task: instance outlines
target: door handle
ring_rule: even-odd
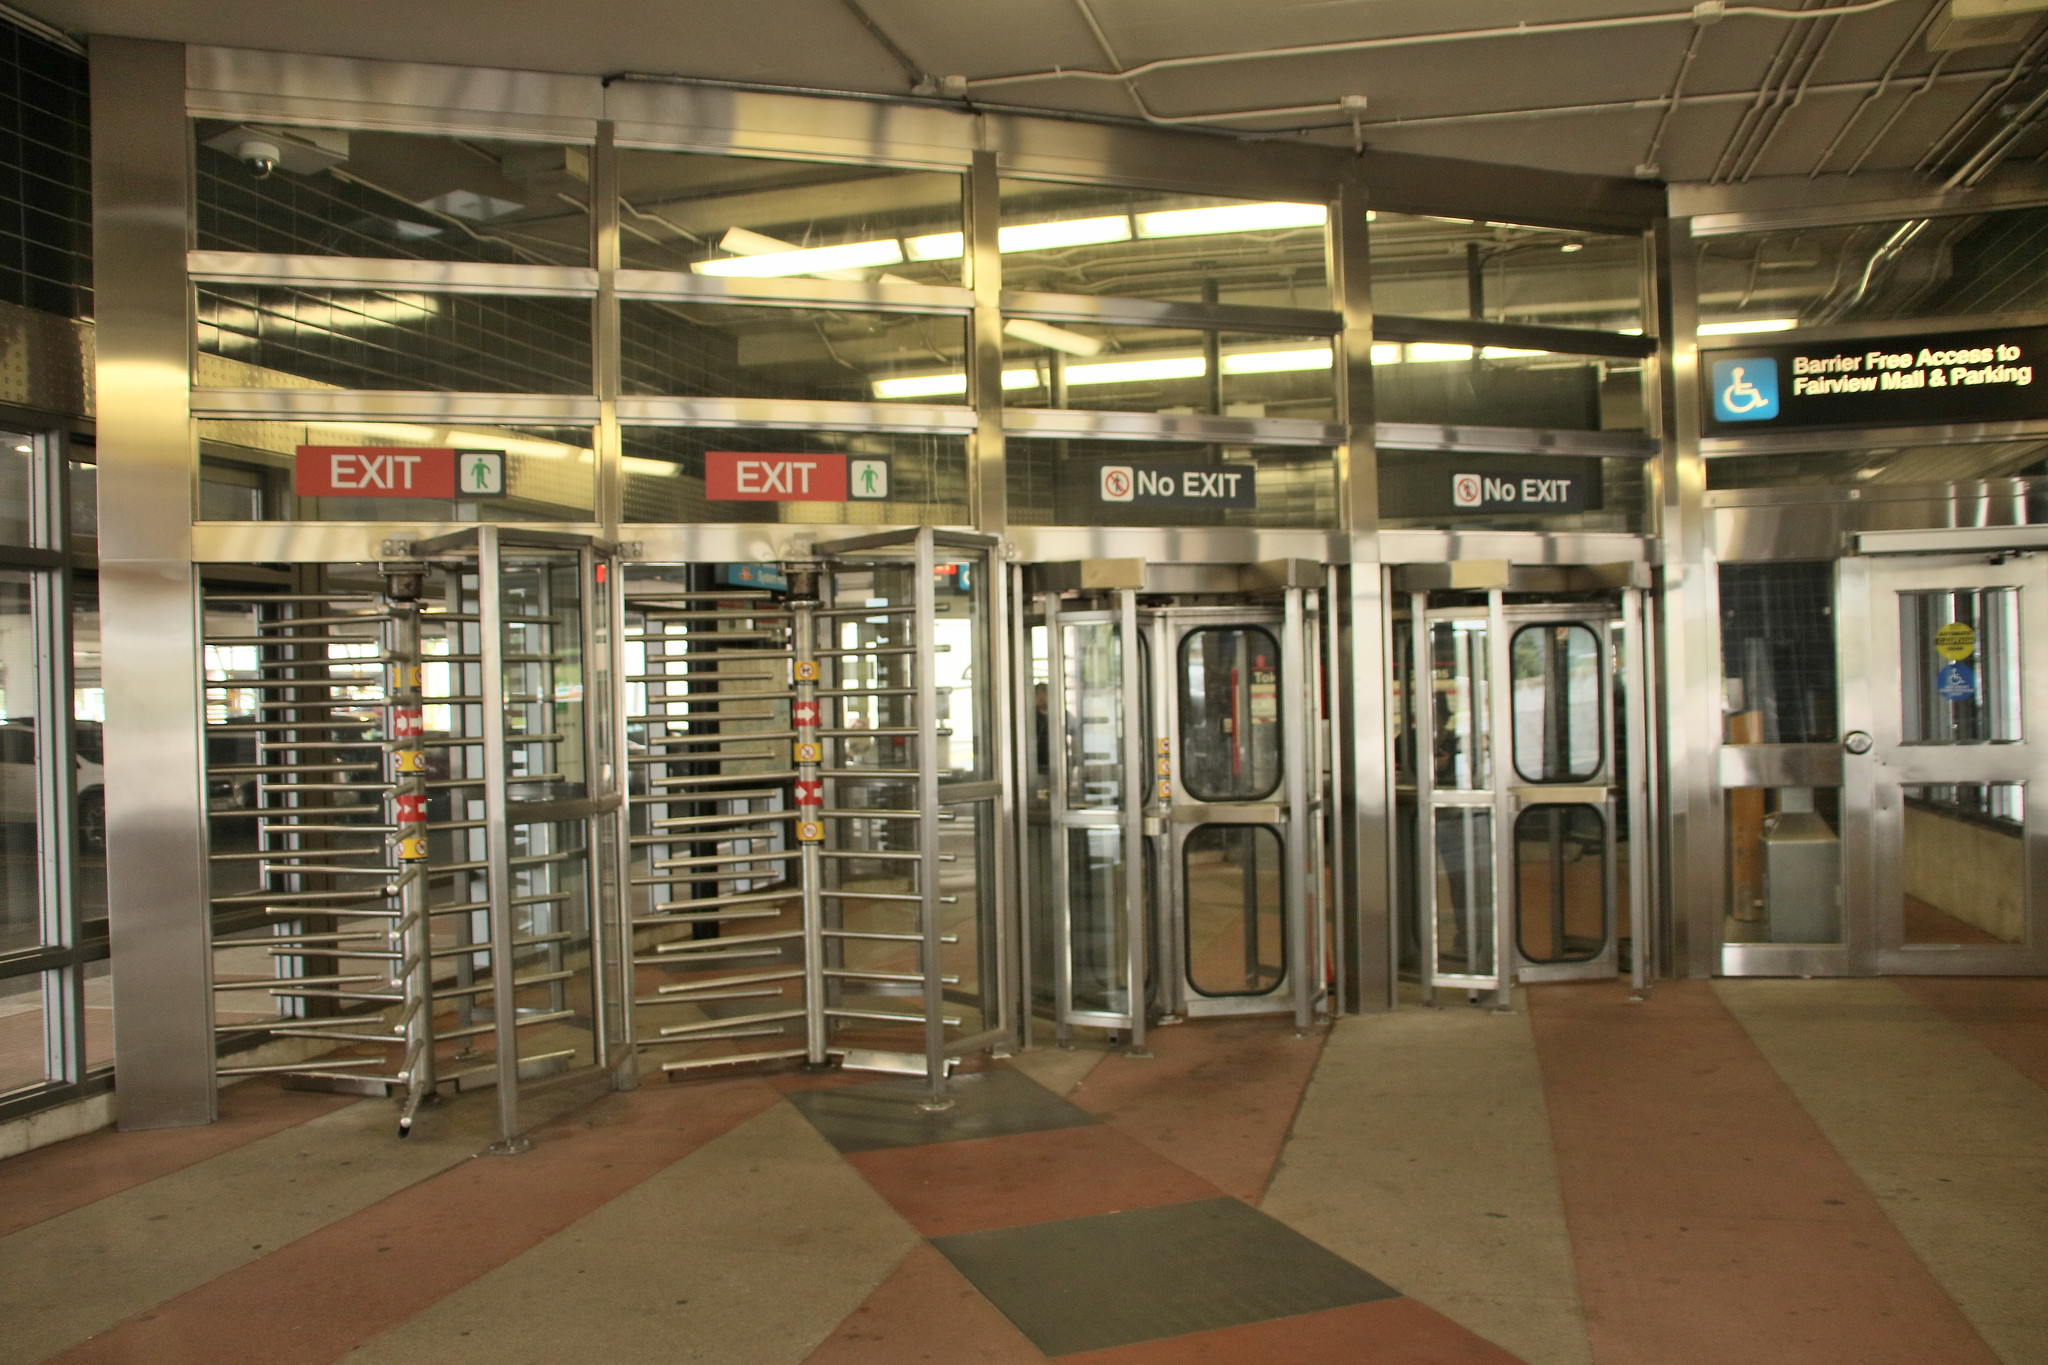
[[[1875,745],[1871,735],[1864,731],[1852,730],[1844,737],[1843,748],[1852,755],[1863,755],[1869,753]]]

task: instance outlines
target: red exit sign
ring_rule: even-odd
[[[424,447],[302,445],[296,449],[295,492],[304,497],[372,497],[446,499],[502,496],[505,492],[505,458],[503,452]]]
[[[788,502],[845,502],[851,500],[887,500],[890,496],[890,464],[886,458],[840,455],[710,451],[705,454],[705,495],[709,500]]]

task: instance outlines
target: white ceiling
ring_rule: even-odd
[[[1255,0],[859,0],[868,17],[908,59],[907,68],[843,0],[670,1],[598,0],[575,6],[531,0],[20,0],[22,7],[66,29],[237,46],[595,74],[635,71],[874,92],[907,93],[914,75],[969,77],[971,96],[1002,103],[1135,117],[1133,97],[1121,82],[1049,79],[975,89],[974,79],[1060,69],[1120,70],[1158,59],[1659,13],[1688,16],[1680,22],[1267,58],[1156,72],[1136,82],[1147,108],[1165,117],[1321,104],[1365,94],[1362,135],[1375,148],[1628,176],[1649,159],[1665,180],[1700,180],[1909,169],[1953,130],[1966,150],[1990,136],[2045,88],[2037,53],[2016,43],[1951,52],[1937,72],[1920,30],[1942,0],[1894,0],[1870,11],[1804,22],[1731,15],[1702,28],[1673,0]],[[1336,111],[1219,121],[1221,125],[1351,143],[1350,117]],[[1844,0],[1730,0],[1730,4],[1824,11]],[[1682,103],[1666,121],[1664,104],[1692,43]],[[1890,85],[1879,94],[1828,87],[1877,80],[1890,71]],[[1087,2],[1119,64],[1114,67],[1086,21]],[[2020,156],[2039,152],[2041,133],[2019,140]]]

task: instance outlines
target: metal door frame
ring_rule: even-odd
[[[2028,662],[2027,649],[2048,640],[2048,561],[2032,555],[1957,551],[1949,554],[1855,557],[1840,562],[1843,728],[1845,740],[1862,733],[1874,741],[1864,754],[1845,743],[1841,805],[1844,867],[1844,929],[1851,972],[1896,975],[1981,975],[2038,974],[2048,969],[2048,753],[2048,738],[2037,728],[2048,724],[2048,666]],[[1921,783],[2007,783],[2028,787],[2023,831],[2027,910],[2022,943],[2015,945],[1909,945],[1904,942],[1902,787]],[[1896,594],[1906,591],[1997,588],[2020,588],[2021,741],[2008,744],[1922,745],[1903,742],[1901,687],[1904,672]],[[1851,642],[1868,652],[1856,667]]]
[[[1430,607],[1427,591],[1410,592],[1407,616],[1411,637],[1410,689],[1416,789],[1415,869],[1413,889],[1418,936],[1418,968],[1425,1004],[1441,989],[1491,992],[1495,1008],[1510,1008],[1514,983],[1612,978],[1618,965],[1622,873],[1619,866],[1618,813],[1626,809],[1632,834],[1626,877],[1632,918],[1631,979],[1636,991],[1646,989],[1654,959],[1649,780],[1645,623],[1642,589],[1623,586],[1616,605],[1528,602],[1506,603],[1504,589],[1488,588],[1486,606]],[[1599,675],[1601,763],[1592,775],[1569,782],[1537,783],[1524,780],[1514,766],[1512,638],[1524,626],[1577,623],[1594,631],[1604,662]],[[1603,819],[1605,925],[1601,950],[1583,962],[1535,963],[1519,949],[1520,886],[1514,832],[1521,812],[1538,805],[1592,805]],[[1494,949],[1492,974],[1438,971],[1435,810],[1456,807],[1486,808],[1494,812],[1491,846]],[[1437,696],[1429,637],[1432,623],[1464,619],[1487,622],[1486,788],[1437,792],[1432,748],[1437,728]],[[1624,688],[1621,730],[1614,723],[1614,689],[1619,678]],[[1617,781],[1617,759],[1626,756],[1626,785]]]

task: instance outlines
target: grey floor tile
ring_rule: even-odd
[[[1004,1069],[957,1077],[952,1081],[953,1108],[930,1114],[917,1107],[923,1086],[896,1082],[791,1093],[788,1100],[842,1153],[1000,1136],[1092,1124],[1100,1120],[1017,1072]]]
[[[1042,1351],[1055,1357],[1398,1297],[1399,1292],[1276,1220],[1235,1199],[1223,1198],[934,1239],[933,1244]]]

